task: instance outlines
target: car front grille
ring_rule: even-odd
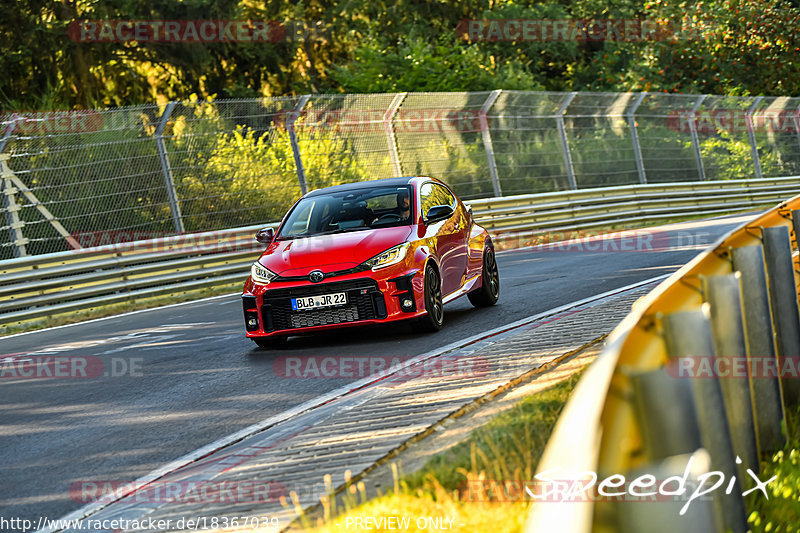
[[[299,313],[294,313],[289,316],[291,327],[296,328],[340,323],[353,322],[359,319],[358,309],[353,306],[347,306],[345,307],[311,310]]]
[[[326,283],[283,289],[271,289],[265,292],[261,309],[265,331],[287,330],[306,327],[354,322],[359,320],[380,319],[387,317],[385,300],[375,281],[370,279],[364,279],[342,282]],[[291,298],[323,295],[338,292],[347,292],[348,303],[342,306],[298,311],[292,311]]]

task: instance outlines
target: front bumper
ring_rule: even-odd
[[[334,281],[315,283],[306,281],[273,283],[268,286],[248,284],[242,296],[247,337],[264,337],[297,334],[354,325],[386,322],[410,318],[424,313],[423,286],[422,276],[418,270],[402,271],[390,270],[379,278],[368,276],[373,272],[367,272]],[[291,298],[314,296],[340,292],[347,293],[347,304],[339,306],[297,311],[292,310]],[[411,305],[404,304],[404,300],[410,300]]]

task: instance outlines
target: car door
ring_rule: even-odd
[[[433,207],[441,205],[450,205],[455,211],[450,219],[427,223],[426,235],[435,240],[441,271],[443,296],[448,295],[459,288],[467,267],[467,255],[466,234],[468,230],[464,214],[453,194],[443,185],[433,182],[426,182],[421,186],[420,193],[422,213],[426,220],[428,211]]]

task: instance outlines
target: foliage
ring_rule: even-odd
[[[770,532],[775,533],[795,533],[800,530],[800,457],[800,407],[793,410],[787,410],[789,433],[786,445],[783,450],[778,451],[767,461],[762,461],[759,478],[766,481],[776,475],[778,477],[767,485],[767,497],[760,491],[755,491],[747,497],[750,530],[754,533]]]
[[[576,2],[518,0],[444,0],[434,3],[418,0],[362,2],[346,0],[336,3],[309,0],[294,4],[247,0],[193,0],[185,2],[128,0],[66,0],[56,3],[35,0],[7,5],[0,25],[0,106],[16,109],[82,108],[126,105],[179,98],[191,93],[236,98],[316,92],[449,91],[493,89],[703,92],[746,95],[796,95],[800,89],[800,65],[794,60],[800,46],[797,28],[800,12],[795,4],[778,0],[710,0],[699,2],[680,0],[583,0]],[[245,43],[87,42],[69,38],[70,23],[76,20],[198,20],[203,19],[276,21],[287,31],[278,41]],[[658,19],[666,32],[656,40],[466,42],[456,32],[460,21],[474,19]]]
[[[180,180],[178,187],[187,224],[187,230],[204,230],[216,227],[244,226],[266,221],[278,221],[301,194],[292,150],[286,129],[276,129],[270,132],[261,132],[239,125],[230,133],[221,132],[216,134],[204,151],[195,151],[182,162],[189,170]],[[333,135],[318,133],[315,137],[299,140],[300,149],[305,156],[303,161],[307,180],[312,189],[366,179],[369,175],[358,163],[347,140]],[[177,149],[195,142],[196,133],[184,130],[174,140]]]

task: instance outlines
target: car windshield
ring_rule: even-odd
[[[305,198],[295,206],[276,237],[280,240],[377,228],[410,225],[413,219],[414,205],[411,186],[373,186],[336,192],[327,193]]]

